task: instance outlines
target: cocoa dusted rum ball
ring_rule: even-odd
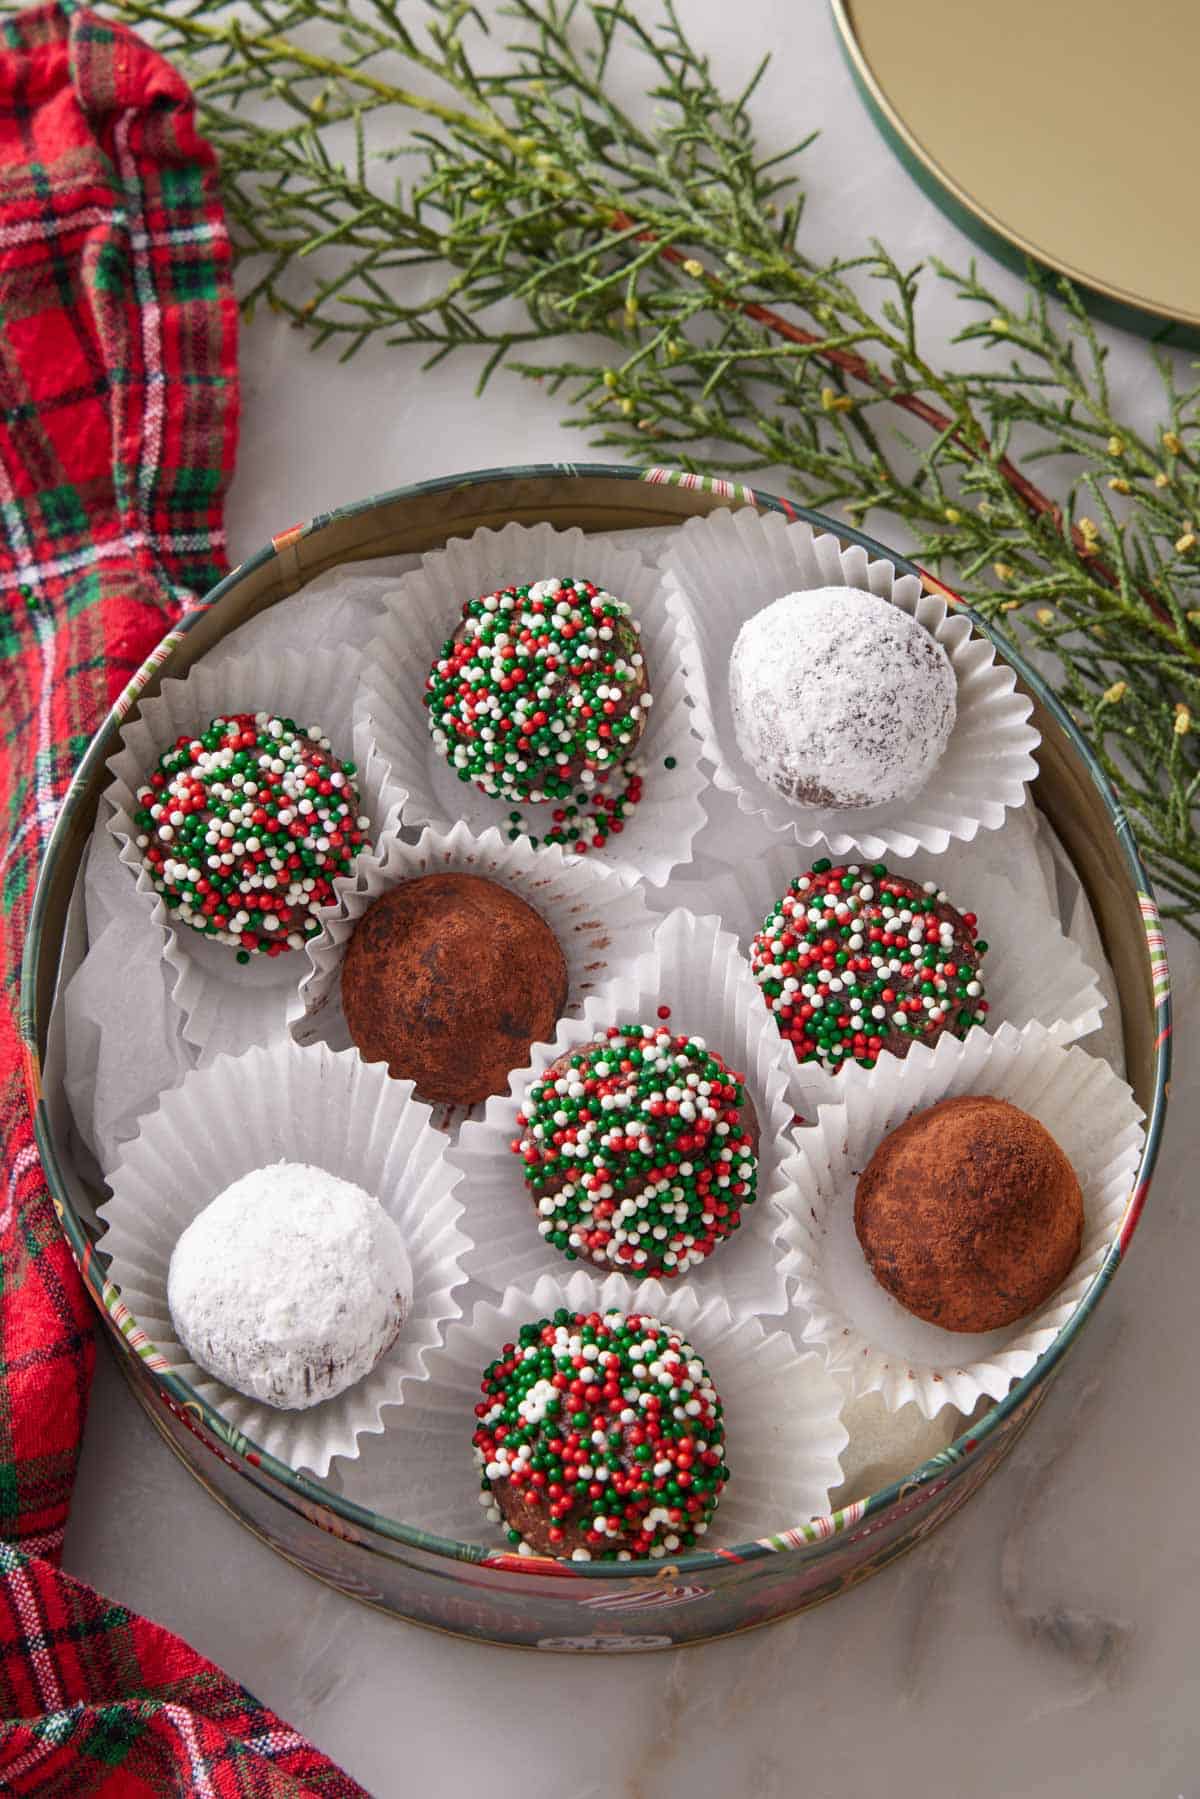
[[[521,897],[486,877],[447,871],[408,880],[380,895],[360,918],[348,945],[340,977],[343,1009],[352,1040],[366,1061],[384,1061],[392,1077],[412,1079],[419,1096],[428,1102],[473,1105],[506,1088],[510,1072],[528,1063],[531,1044],[551,1038],[567,1002],[568,970],[558,941],[540,914]]]
[[[1062,1149],[1039,1121],[1006,1101],[982,1094],[946,1099],[911,1118],[883,1138],[857,1183],[854,1218],[857,1237],[876,1280],[906,1309],[926,1322],[957,1332],[983,1332],[1013,1324],[1041,1307],[1066,1278],[1079,1252],[1084,1221],[1080,1184]]]

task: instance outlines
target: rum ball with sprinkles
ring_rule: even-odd
[[[544,1239],[567,1257],[638,1279],[674,1279],[705,1261],[738,1227],[757,1194],[759,1124],[743,1080],[702,1038],[673,1032],[664,1025],[619,1024],[600,1037],[562,1055],[530,1084],[517,1117],[521,1134],[510,1145],[524,1162],[524,1177]]]
[[[834,1072],[852,1059],[871,1067],[884,1050],[903,1058],[915,1041],[932,1044],[945,1033],[963,1039],[973,1026],[985,1024],[988,1010],[980,968],[988,944],[979,938],[975,913],[958,911],[935,882],[922,883],[890,872],[885,864],[837,864],[823,858],[795,878],[750,944],[751,968],[779,1028],[802,1062],[818,1062]]]
[[[641,771],[635,755],[653,702],[639,625],[626,602],[580,577],[554,577],[505,587],[468,601],[453,635],[444,642],[426,680],[424,698],[433,744],[460,778],[500,801],[551,807],[550,820],[536,828],[541,841],[569,843],[573,848],[602,847],[609,834],[617,832],[640,795]],[[523,823],[518,813],[512,836]]]
[[[578,1561],[656,1559],[692,1548],[707,1532],[728,1477],[722,1405],[705,1363],[682,1334],[653,1317],[616,1311],[583,1313],[559,1309],[552,1317],[525,1324],[484,1372],[472,1442],[481,1478],[481,1502],[518,1553]]]
[[[243,964],[256,954],[275,957],[301,946],[321,929],[319,910],[335,902],[334,880],[350,872],[370,826],[361,812],[354,762],[338,760],[319,725],[302,726],[262,711],[215,718],[195,737],[179,736],[136,795],[136,844],[156,891],[161,895],[173,919],[234,949]]]

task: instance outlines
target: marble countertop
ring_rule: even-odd
[[[824,1609],[726,1643],[628,1660],[533,1658],[446,1639],[363,1610],[286,1565],[214,1504],[154,1435],[105,1352],[101,1354],[65,1558],[67,1569],[181,1633],[340,1761],[379,1799],[428,1790],[451,1799],[479,1789],[504,1799],[684,1799],[684,1794],[851,1799],[875,1789],[899,1794],[1194,1799],[1200,1794],[1200,1733],[1194,1634],[1200,1546],[1192,1521],[1200,1458],[1189,1420],[1200,1247],[1193,1210],[1200,1081],[1189,1030],[1200,981],[1200,949],[1169,931],[1180,1036],[1172,1117],[1147,1213],[1121,1276],[1029,1432],[979,1495],[916,1553]],[[416,356],[375,347],[344,367],[268,315],[243,333],[244,428],[228,517],[235,560],[293,521],[376,490],[458,469],[580,456],[583,440],[563,428],[555,399],[505,376],[476,401],[469,358],[422,376]],[[860,106],[838,52],[824,0],[740,0],[735,24],[724,0],[679,0],[684,22],[732,90],[769,44],[777,56],[754,104],[761,140],[781,146],[819,124],[824,136],[806,155],[811,243],[848,251],[877,231],[901,263],[937,253],[964,262],[971,249],[899,168]],[[1143,344],[1112,331],[1110,377],[1134,415],[1152,400]],[[925,313],[933,343],[949,337],[952,301],[933,295]]]

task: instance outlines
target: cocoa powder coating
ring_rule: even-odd
[[[510,1071],[528,1063],[531,1044],[550,1038],[567,1002],[567,968],[561,948],[547,924],[525,900],[496,883],[472,874],[449,872],[406,881],[377,898],[360,919],[347,948],[341,975],[342,1003],[350,1035],[366,1062],[386,1061],[391,1077],[412,1079],[422,1100],[470,1106],[506,1088]]]
[[[1006,1101],[980,1094],[947,1099],[908,1120],[882,1140],[857,1183],[854,1217],[856,1233],[874,1277],[905,1308],[927,1322],[958,1332],[983,1332],[1013,1323],[1037,1309],[1061,1285],[1079,1253],[1084,1207],[1078,1180],[1063,1151],[1038,1121]]]

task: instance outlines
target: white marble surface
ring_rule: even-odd
[[[1191,1423],[1199,1244],[1192,1209],[1200,1081],[1190,1040],[1200,955],[1176,932],[1170,940],[1180,1018],[1173,1119],[1145,1220],[1120,1278],[1032,1428],[988,1487],[931,1542],[864,1587],[809,1615],[726,1644],[622,1662],[527,1657],[455,1642],[378,1617],[325,1590],[274,1557],[213,1504],[160,1444],[102,1353],[66,1556],[67,1568],[182,1633],[342,1762],[380,1799],[420,1791],[534,1799],[683,1799],[684,1794],[851,1799],[874,1790],[938,1796],[1088,1795],[1088,1799],[1191,1799],[1200,1794],[1200,1733],[1194,1632],[1200,1549],[1192,1518],[1200,1460]],[[229,512],[235,558],[309,513],[403,482],[463,468],[581,455],[549,395],[501,378],[478,405],[468,360],[421,377],[414,357],[378,349],[343,367],[267,316],[243,335],[245,431]],[[681,14],[732,89],[768,43],[782,47],[755,103],[762,140],[781,144],[820,124],[826,133],[806,159],[811,195],[806,225],[814,247],[849,250],[877,231],[902,262],[937,252],[964,261],[969,248],[893,162],[852,92],[822,0],[680,0]],[[1112,332],[1112,376],[1136,411],[1152,389],[1143,345]],[[935,340],[950,334],[950,305],[934,300],[927,315]]]

